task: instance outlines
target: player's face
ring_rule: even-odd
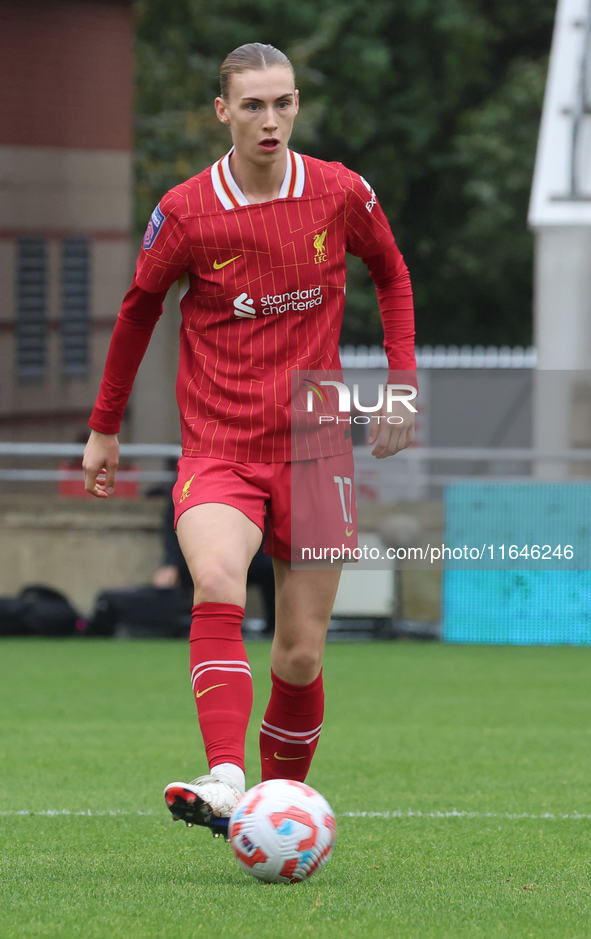
[[[293,73],[288,67],[275,66],[265,70],[249,70],[231,75],[227,99],[218,97],[215,102],[218,119],[230,126],[233,142],[237,152],[240,156],[262,165],[273,163],[285,155],[294,120],[299,107],[299,94],[294,85]]]

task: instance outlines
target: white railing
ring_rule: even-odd
[[[391,461],[376,461],[371,455],[371,447],[358,447],[354,450],[356,465],[379,470],[400,481],[405,477],[416,481],[418,477],[432,485],[442,485],[462,479],[512,481],[532,479],[531,472],[536,464],[551,463],[558,464],[591,463],[591,449],[541,450],[530,448],[452,447],[422,447],[416,446],[401,452]],[[0,443],[0,458],[5,457],[80,459],[84,450],[84,444],[27,443]],[[506,467],[497,475],[472,472],[453,472],[446,476],[430,473],[429,464],[435,461],[445,462],[502,464],[513,463],[530,464],[530,473],[517,475],[507,473]],[[70,466],[66,468],[47,469],[23,468],[0,468],[0,481],[53,481],[82,479],[81,469]],[[181,453],[181,446],[162,444],[122,444],[120,449],[123,459],[177,459]],[[125,480],[141,482],[155,482],[172,481],[177,476],[171,469],[125,469]]]
[[[82,457],[86,444],[79,443],[0,442],[0,456],[60,457],[64,459]],[[125,458],[139,457],[156,458],[171,458],[178,459],[181,454],[181,446],[173,444],[120,444],[120,455]]]
[[[534,484],[539,483],[591,483],[591,449],[544,451],[531,448],[449,447],[417,447],[403,450],[390,460],[375,460],[371,454],[371,447],[355,447],[355,481],[358,500],[384,504],[403,502],[415,502],[430,498],[438,498],[444,488],[454,483]],[[570,464],[580,464],[576,475],[571,472]]]
[[[62,460],[79,460],[82,456],[85,448],[84,444],[10,442],[0,443],[0,457],[50,458],[56,457]],[[83,480],[82,470],[73,467],[52,469],[22,468],[0,468],[0,481],[35,482],[62,482]],[[155,458],[160,459],[178,459],[181,454],[181,445],[167,444],[120,444],[120,454],[123,459]],[[176,474],[173,470],[159,469],[132,469],[126,468],[120,471],[120,478],[132,483],[147,483],[170,482],[176,480]]]
[[[399,455],[415,459],[430,460],[479,460],[548,461],[591,461],[591,448],[551,450],[537,450],[533,448],[507,447],[422,447],[416,446],[403,451]],[[82,457],[85,448],[84,444],[0,442],[0,456],[59,457]],[[179,458],[181,454],[181,446],[174,444],[120,444],[120,455],[125,458]],[[370,451],[370,447],[361,447],[356,449]]]
[[[426,345],[415,349],[418,369],[531,369],[536,367],[537,353],[535,348],[482,346],[434,346]],[[383,347],[376,345],[370,347],[346,345],[340,349],[342,368],[388,368],[388,363]]]

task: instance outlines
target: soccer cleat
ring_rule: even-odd
[[[243,793],[228,782],[221,780],[214,774],[199,777],[189,783],[177,782],[169,784],[164,791],[165,800],[173,816],[173,820],[184,820],[188,828],[196,825],[208,827],[216,838],[222,836],[228,841],[228,820],[235,806],[243,798]]]

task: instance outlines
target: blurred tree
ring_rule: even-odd
[[[228,148],[229,137],[212,112],[219,65],[229,50],[247,41],[272,42],[289,55],[296,69],[303,104],[292,141],[295,148],[326,160],[339,160],[364,175],[374,185],[411,270],[417,306],[417,338],[420,343],[527,343],[531,342],[532,236],[527,230],[526,214],[555,5],[554,0],[496,0],[494,5],[482,0],[359,0],[228,0],[222,7],[209,0],[137,0],[137,226],[143,231],[149,213],[164,191],[206,167]],[[381,330],[374,293],[363,265],[351,261],[343,342],[380,342]]]

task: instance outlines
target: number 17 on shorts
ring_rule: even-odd
[[[325,567],[331,564],[354,560],[353,551],[357,546],[357,510],[355,494],[353,453],[348,453],[311,460],[295,461],[291,463],[292,567]]]

